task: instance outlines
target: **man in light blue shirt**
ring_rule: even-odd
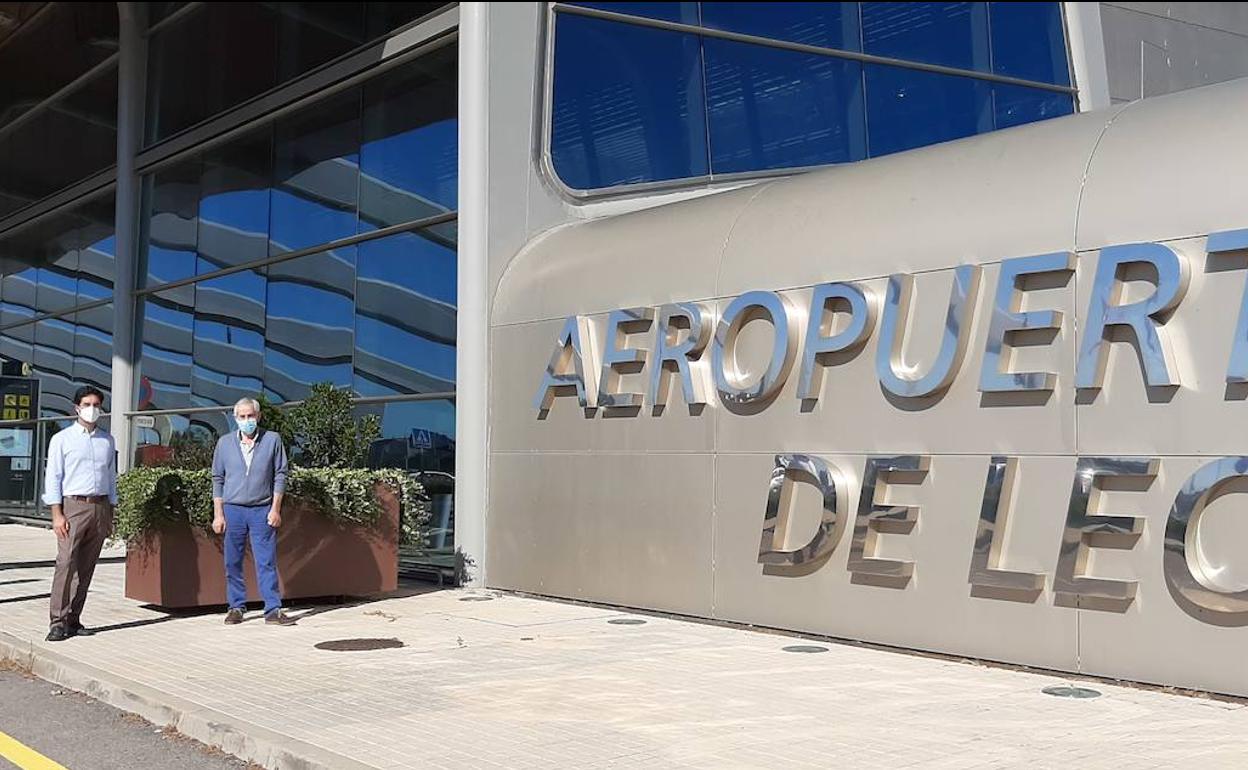
[[[77,390],[74,400],[78,418],[76,422],[54,435],[49,445],[45,478],[44,502],[52,508],[53,529],[59,541],[50,604],[50,630],[46,640],[56,642],[75,636],[89,636],[93,633],[81,625],[81,616],[96,564],[105,541],[112,531],[114,508],[117,500],[115,443],[111,435],[97,426],[103,400],[101,390],[88,386]]]

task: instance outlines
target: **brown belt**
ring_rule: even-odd
[[[90,495],[86,496],[80,495],[65,495],[64,497],[67,499],[88,503],[96,504],[109,502],[109,495]]]

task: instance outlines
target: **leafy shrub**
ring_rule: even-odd
[[[382,516],[382,508],[373,490],[378,483],[387,484],[400,499],[401,543],[417,543],[425,536],[430,516],[429,498],[422,485],[404,471],[396,469],[293,468],[288,477],[286,500],[305,503],[340,526],[375,526]],[[185,522],[210,533],[213,513],[211,471],[166,467],[139,467],[121,475],[118,480],[119,500],[114,519],[114,537],[136,543],[152,532]]]
[[[369,447],[380,435],[380,419],[375,415],[367,415],[358,419],[354,417],[350,391],[344,388],[337,388],[328,382],[314,385],[310,394],[303,402],[287,411],[284,416],[289,422],[290,440],[288,444],[298,465],[316,468],[361,468],[366,464]]]

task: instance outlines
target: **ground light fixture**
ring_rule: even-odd
[[[817,645],[798,644],[785,646],[781,649],[786,652],[797,653],[819,653],[828,652],[829,648],[825,646]]]
[[[1047,695],[1058,697],[1080,699],[1090,699],[1099,697],[1103,694],[1096,690],[1088,688],[1076,686],[1071,684],[1055,685],[1043,688],[1041,692]]]

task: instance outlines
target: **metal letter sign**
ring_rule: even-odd
[[[550,409],[556,396],[575,394],[581,407],[591,407],[595,402],[595,388],[592,380],[593,368],[592,344],[593,338],[586,319],[579,316],[567,317],[556,339],[555,349],[544,373],[534,403],[534,408],[544,413]]]
[[[1248,383],[1248,282],[1243,291],[1235,329],[1232,339],[1233,343],[1226,374],[1226,383]],[[1207,239],[1206,251],[1209,256],[1238,252],[1248,253],[1248,229],[1241,229],[1210,234]]]
[[[1222,626],[1248,626],[1248,591],[1241,586],[1224,584],[1219,566],[1208,563],[1200,547],[1199,528],[1202,515],[1208,504],[1225,492],[1232,481],[1248,477],[1248,456],[1220,458],[1203,466],[1184,483],[1170,512],[1166,528],[1164,550],[1164,576],[1171,595],[1183,610],[1198,620]]]
[[[909,534],[918,520],[919,506],[892,504],[882,501],[886,495],[889,476],[899,473],[909,473],[920,477],[918,483],[928,472],[930,458],[924,456],[868,457],[865,466],[861,493],[848,561],[848,570],[856,574],[895,580],[903,586],[912,578],[914,567],[913,562],[877,557],[879,533]]]
[[[793,320],[788,301],[774,292],[749,292],[740,296],[730,303],[718,325],[713,346],[713,372],[720,397],[726,404],[744,405],[763,402],[773,397],[784,383],[795,356]],[[751,386],[743,384],[735,359],[737,338],[744,324],[764,316],[768,318],[773,328],[773,340],[772,351],[765,371],[757,383]]]
[[[706,405],[707,375],[704,362],[699,360],[710,338],[712,330],[712,316],[705,306],[694,303],[665,304],[659,308],[654,350],[650,372],[649,396],[651,404],[657,409],[664,407],[668,400],[671,376],[676,375],[679,380],[683,398],[690,407]],[[679,342],[682,328],[687,331]]]
[[[926,374],[917,375],[903,361],[904,333],[909,321],[909,310],[913,293],[913,277],[900,273],[890,278],[881,324],[880,337],[876,360],[877,376],[882,387],[895,396],[913,398],[932,395],[946,389],[956,376],[967,344],[973,320],[982,271],[979,266],[963,265],[956,269],[939,351],[935,361]]]
[[[864,342],[871,333],[872,313],[871,304],[865,291],[854,283],[825,283],[815,287],[812,293],[797,396],[804,400],[817,400],[821,391],[823,369],[828,365],[831,355],[857,347]],[[848,325],[835,335],[831,334],[832,318],[830,312],[833,302],[846,305],[850,316]]]
[[[1033,601],[1045,585],[1045,576],[1041,574],[1006,570],[1002,566],[1008,520],[1017,473],[1017,458],[994,456],[990,460],[969,575],[972,590],[987,589],[1024,595]]]
[[[564,319],[532,405],[543,417],[558,396],[574,396],[587,415],[650,405],[658,416],[666,407],[677,384],[692,417],[702,413],[713,383],[722,404],[747,417],[772,407],[800,354],[796,397],[805,403],[822,398],[825,368],[854,366],[854,354],[870,340],[876,322],[875,296],[866,285],[841,281],[815,284],[804,320],[786,294],[753,290],[728,301],[717,322],[711,304],[685,301],[613,310],[596,320],[603,328],[601,356],[589,317],[573,316]],[[1061,385],[1054,367],[1021,366],[1013,362],[1017,335],[1037,331],[1076,348],[1074,389],[1102,389],[1113,332],[1128,332],[1136,344],[1146,385],[1176,388],[1180,383],[1167,324],[1188,290],[1190,267],[1184,254],[1159,242],[1107,246],[1085,260],[1095,269],[1083,323],[1066,319],[1059,308],[1025,307],[1027,290],[1066,288],[1080,259],[1065,251],[1002,260],[984,335],[986,339],[978,386],[980,393],[1055,392]],[[924,483],[932,460],[924,454],[868,457],[852,527],[847,524],[849,485],[835,463],[804,453],[774,453],[757,559],[768,575],[801,576],[821,567],[835,550],[843,528],[851,528],[847,565],[853,580],[906,590],[915,575],[913,561],[881,556],[880,535],[915,533],[920,507],[887,502],[889,485]],[[1146,491],[1158,476],[1161,460],[1150,457],[1078,457],[1059,549],[1052,565],[1054,605],[1121,613],[1134,607],[1138,581],[1104,576],[1121,570],[1094,568],[1094,548],[1131,550],[1157,544],[1142,539],[1144,516],[1101,513],[1101,498],[1107,488],[1115,495]],[[1233,579],[1217,548],[1202,548],[1201,523],[1206,507],[1220,496],[1248,491],[1248,455],[1207,462],[1185,482],[1174,501],[1159,552],[1171,598],[1193,619],[1220,626],[1248,626],[1248,584]],[[982,267],[965,264],[952,269],[953,282],[934,363],[924,373],[903,363],[914,288],[914,276],[899,273],[888,277],[873,364],[886,401],[909,411],[946,409],[944,404],[903,405],[896,400],[931,397],[948,389],[957,376],[973,331]],[[1047,572],[1007,568],[1015,482],[1028,461],[1000,453],[989,437],[982,453],[990,456],[967,573],[972,597],[1034,603],[1045,594]],[[1240,295],[1224,382],[1238,386],[1248,384],[1248,281]],[[820,520],[811,535],[793,533],[793,495],[797,484],[813,485],[821,499]],[[757,319],[771,325],[768,357],[753,368],[738,363],[741,330]],[[1208,257],[1248,258],[1248,228],[1211,233],[1205,240]],[[1050,399],[981,399],[980,405],[1000,409],[1003,416],[1054,402]],[[863,415],[827,425],[854,453]],[[916,430],[957,430],[966,406],[953,405],[953,411]],[[1057,401],[1061,409],[1096,408],[1094,394]],[[1124,304],[1127,283],[1151,281],[1155,288]],[[1194,318],[1230,317],[1215,306],[1183,317],[1185,333]],[[431,433],[415,428],[408,439],[414,448],[432,448]],[[913,446],[916,437],[891,423],[884,428],[904,446]],[[790,438],[768,425],[766,440],[787,448]],[[1150,393],[1147,409],[1166,410],[1167,397]],[[623,390],[622,377],[645,374],[636,388]],[[830,414],[801,405],[802,420]],[[1202,282],[1229,268],[1209,263]],[[1193,389],[1191,398],[1211,398],[1207,387]],[[1238,389],[1228,387],[1222,401],[1236,401]],[[1202,421],[1209,406],[1190,401]],[[860,392],[849,403],[872,409]],[[1106,402],[1116,410],[1130,401]],[[1018,553],[1035,553],[1019,543]]]
[[[1002,261],[981,373],[980,390],[984,392],[1052,391],[1056,383],[1056,374],[1048,372],[1005,372],[1008,359],[1007,346],[1011,335],[1024,331],[1060,329],[1062,322],[1062,313],[1054,310],[1019,312],[1023,293],[1018,283],[1027,276],[1057,273],[1069,273],[1074,269],[1074,253],[1061,252]]]
[[[839,470],[834,466],[818,458],[806,455],[777,455],[769,486],[758,560],[760,564],[784,567],[796,567],[821,561],[832,553],[839,539],[840,524],[844,515],[845,486]],[[822,504],[821,520],[813,535],[802,545],[794,548],[784,548],[791,524],[792,485],[799,481],[812,484],[819,491]]]
[[[653,322],[655,312],[650,308],[634,308],[613,311],[608,315],[605,332],[597,403],[600,408],[635,408],[641,406],[643,395],[639,393],[624,393],[616,392],[619,385],[620,375],[640,372],[645,366],[646,351],[626,346],[626,336],[648,331]]]
[[[1096,513],[1100,496],[1100,479],[1107,477],[1137,478],[1151,483],[1158,473],[1159,464],[1156,459],[1117,458],[1079,458],[1077,465],[1054,581],[1054,590],[1060,603],[1075,606],[1085,606],[1121,611],[1134,601],[1137,585],[1135,581],[1096,578],[1087,575],[1088,552],[1091,547],[1132,549],[1143,531],[1144,519],[1139,517]]]
[[[1087,326],[1082,338],[1077,362],[1076,383],[1077,388],[1102,388],[1108,355],[1107,330],[1113,326],[1132,330],[1138,347],[1147,386],[1179,386],[1169,341],[1161,324],[1156,319],[1174,308],[1182,299],[1187,289],[1189,277],[1188,261],[1168,246],[1152,243],[1141,243],[1104,248],[1100,253],[1087,316]],[[1159,280],[1155,292],[1145,300],[1124,305],[1118,304],[1124,288],[1118,274],[1121,268],[1133,264],[1147,264],[1155,269]]]

